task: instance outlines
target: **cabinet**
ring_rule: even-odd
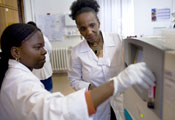
[[[4,5],[9,6],[7,7],[12,7],[13,9],[17,9],[17,0],[2,0]]]
[[[9,8],[16,9],[16,11],[18,7],[17,6],[17,0],[0,0],[0,6],[8,7]]]
[[[6,8],[4,8],[5,16],[6,22],[6,26],[7,26],[14,23],[18,23],[19,22],[18,11]]]
[[[17,0],[0,0],[0,35],[1,37],[2,33],[7,26],[14,23],[18,23],[19,22],[19,18],[17,6]]]

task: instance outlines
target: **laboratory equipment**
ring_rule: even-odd
[[[134,38],[136,39],[129,38],[124,40],[124,45],[125,53],[124,51],[125,56],[124,60],[126,65],[144,61],[154,74],[156,78],[156,85],[155,87],[151,87],[151,85],[149,90],[143,88],[139,85],[136,85],[132,88],[126,91],[124,95],[124,106],[128,112],[132,116],[134,120],[171,120],[175,119],[175,49],[171,48],[168,47],[163,37],[152,37],[148,38]]]

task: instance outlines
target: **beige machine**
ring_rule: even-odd
[[[151,86],[149,90],[147,90],[138,85],[136,85],[126,91],[124,95],[124,102],[125,114],[126,120],[175,120],[175,49],[169,49],[162,40],[160,40],[152,38],[144,38],[140,39],[125,39],[124,41],[125,55],[125,61],[126,65],[143,61],[147,63],[148,67],[152,70],[156,78],[156,87],[152,87]]]

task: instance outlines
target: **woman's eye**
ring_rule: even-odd
[[[82,27],[81,26],[80,31],[84,31],[85,29],[86,28]]]
[[[37,50],[38,50],[42,47],[40,46],[35,46],[34,48]]]
[[[96,24],[90,24],[90,26],[92,29],[95,25]]]

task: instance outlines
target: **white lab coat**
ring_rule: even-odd
[[[105,83],[106,82],[111,78],[118,75],[118,74],[123,68],[122,49],[122,42],[118,34],[112,34],[102,33],[104,42],[103,49],[103,56],[104,57],[100,58],[97,57],[89,46],[86,40],[85,40],[78,45],[74,48],[73,49],[71,54],[70,67],[68,73],[68,77],[70,81],[71,86],[76,90],[81,90],[79,89],[86,88],[86,90],[88,90],[89,84],[94,84],[92,85],[98,86]],[[109,100],[108,100],[98,107],[97,112],[97,113],[93,115],[93,119],[96,120],[110,120],[110,107]],[[115,99],[116,104],[119,104],[117,105],[122,107],[118,108],[120,107],[114,109],[115,112],[118,120],[120,120],[120,117],[118,113],[119,111],[123,111],[123,97],[124,96],[120,95]]]
[[[9,68],[7,72],[3,81],[2,87],[0,91],[0,120],[89,120],[89,118],[87,106],[84,94],[85,90],[81,90],[77,92],[64,97],[61,93],[57,92],[55,93],[51,93],[46,90],[45,90],[43,85],[40,81],[27,67],[20,63],[15,60],[10,59],[9,62]]]
[[[33,71],[32,71],[40,80],[44,80],[47,79],[52,76],[53,72],[50,60],[49,54],[51,53],[52,47],[50,42],[47,37],[43,35],[44,39],[45,45],[44,47],[47,52],[46,56],[45,54],[46,58],[46,61],[44,65],[41,69],[33,69]]]

